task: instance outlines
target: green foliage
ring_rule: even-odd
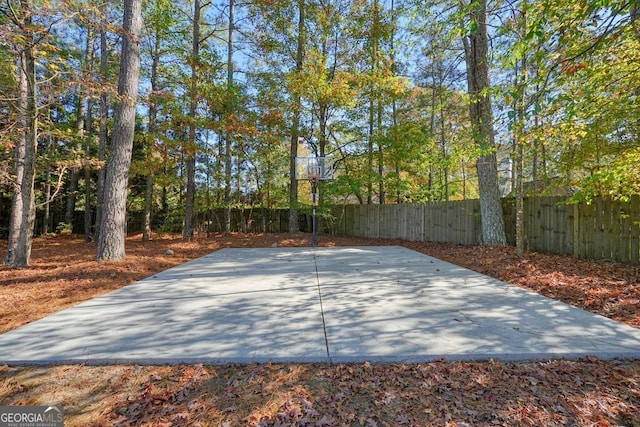
[[[63,222],[61,222],[57,225],[56,229],[56,233],[59,234],[64,235],[68,235],[72,233],[73,232],[72,228],[72,224],[68,224]]]
[[[226,12],[210,5],[203,8],[200,56],[191,56],[191,3],[182,1],[145,0],[145,35],[141,43],[144,72],[131,180],[129,208],[142,209],[145,177],[154,176],[153,212],[175,230],[183,213],[186,154],[197,152],[197,211],[222,205],[224,194],[223,135],[233,135],[233,200],[237,206],[283,207],[288,205],[289,149],[295,118],[301,156],[323,151],[340,162],[339,178],[323,186],[323,202],[367,202],[367,193],[373,191],[373,202],[399,203],[477,198],[476,158],[487,153],[472,140],[460,35],[476,33],[479,22],[461,19],[479,2],[452,2],[441,0],[411,0],[392,10],[388,2],[263,0],[237,6],[236,84],[229,88],[226,81]],[[543,180],[579,190],[575,198],[602,195],[621,196],[637,193],[640,138],[638,68],[640,61],[640,39],[631,19],[632,3],[617,0],[553,1],[500,3],[489,18],[492,29],[491,71],[493,91],[483,93],[494,100],[498,147],[495,151],[503,165],[515,156],[514,145],[524,150],[524,181]],[[43,32],[37,49],[40,131],[37,188],[43,189],[61,169],[90,165],[91,206],[97,203],[99,96],[106,89],[110,111],[113,107],[118,58],[117,44],[121,10],[119,4],[109,4],[107,17],[94,3],[79,1],[37,3],[36,23],[43,28],[53,24],[51,33]],[[17,75],[16,39],[19,35],[5,13],[0,15],[0,164],[9,166],[15,139]],[[89,141],[77,128],[77,100],[82,96],[89,98],[92,118]],[[107,85],[100,81],[99,29],[106,29],[109,49]],[[155,90],[149,90],[153,59],[159,57]],[[300,183],[300,204],[308,202],[308,186]],[[196,144],[189,144],[188,131],[191,124],[196,126]],[[297,41],[303,43],[303,62],[297,65]],[[189,113],[189,100],[197,99],[196,118]],[[149,109],[154,109],[156,123],[149,127]],[[86,37],[90,38],[89,58],[85,56]],[[191,80],[192,66],[199,74],[195,82]],[[70,174],[65,173],[61,188],[65,188]],[[304,23],[298,23],[302,6]]]

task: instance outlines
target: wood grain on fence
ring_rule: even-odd
[[[615,200],[611,198],[596,198],[590,203],[568,203],[565,197],[532,197],[524,199],[524,214],[523,218],[525,249],[532,251],[572,255],[578,258],[615,261],[640,265],[640,196],[632,196],[625,200]],[[395,238],[414,240],[468,244],[481,244],[481,219],[478,199],[413,205],[345,205],[344,223],[340,225],[340,231],[346,234],[368,237]],[[503,209],[508,242],[515,245],[515,204],[512,199],[503,199]]]
[[[640,264],[640,195],[636,195],[630,197],[629,217],[628,221],[629,229],[630,243],[629,245],[630,249],[629,262],[635,265]]]
[[[559,197],[532,197],[524,199],[524,230],[525,248],[530,251],[572,255],[578,258],[608,260],[640,265],[640,196],[635,195],[623,200],[615,200],[609,197],[596,198],[590,203],[567,203],[566,199]],[[475,244],[481,243],[481,224],[479,200],[464,200],[423,204],[373,205],[342,205],[333,207],[334,224],[325,223],[325,228],[343,234],[373,238],[398,238],[407,240]],[[288,228],[288,209],[232,209],[231,214],[232,231],[265,232],[286,232]],[[224,209],[215,209],[198,215],[199,231],[216,232],[223,231]],[[515,244],[515,204],[513,199],[503,199],[502,203],[506,230],[509,244]],[[301,225],[307,225],[308,215],[301,214]]]

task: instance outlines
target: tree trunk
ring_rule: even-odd
[[[108,69],[108,48],[106,31],[103,24],[100,30],[100,80],[102,85],[99,104],[100,105],[99,122],[99,136],[98,159],[101,164],[98,170],[97,185],[97,194],[96,213],[95,236],[96,240],[99,240],[102,221],[102,216],[104,200],[104,187],[106,175],[106,169],[103,163],[106,159],[108,130],[107,126],[108,118],[108,97],[106,89]],[[100,8],[101,15],[106,23],[108,20],[106,2]]]
[[[289,206],[289,232],[299,232],[299,216],[297,207],[298,199],[298,183],[296,175],[296,161],[298,149],[300,114],[299,110],[301,106],[301,101],[300,97],[297,97],[293,119],[290,146],[290,171]]]
[[[224,206],[225,206],[224,217],[225,233],[231,233],[231,202],[232,168],[232,132],[227,131],[225,137],[225,147],[224,151],[225,171]],[[234,34],[234,11],[235,5],[234,0],[229,0],[228,48],[227,69],[227,87],[229,99],[228,106],[227,117],[233,114],[234,104],[233,84],[234,84],[233,44]]]
[[[187,241],[192,240],[194,233],[195,199],[196,186],[195,179],[197,141],[197,126],[196,122],[197,116],[198,96],[197,92],[198,84],[198,71],[197,66],[199,59],[200,35],[200,24],[201,8],[199,0],[195,0],[194,5],[191,62],[190,102],[189,113],[190,118],[189,133],[189,139],[185,150],[187,179],[184,224],[182,240]]]
[[[524,190],[523,186],[524,164],[524,141],[525,111],[527,80],[527,53],[522,55],[519,71],[517,62],[515,69],[515,87],[517,96],[514,97],[515,123],[513,127],[514,131],[515,159],[515,184],[516,212],[516,248],[517,256],[521,257],[524,256],[525,247],[524,236]],[[527,25],[525,12],[526,4],[524,0],[521,5],[521,17],[522,22],[521,33],[524,36],[527,32]]]
[[[300,135],[300,117],[302,106],[302,101],[300,95],[296,95],[292,122],[292,126],[290,146],[290,169],[289,220],[289,232],[299,232],[299,218],[297,206],[298,198],[298,182],[296,178],[296,160],[298,153],[298,143]],[[304,0],[298,0],[298,11],[299,15],[296,60],[296,70],[299,74],[302,70],[304,58],[305,32],[305,11]]]
[[[147,156],[148,166],[147,175],[145,181],[145,204],[142,240],[148,242],[151,238],[151,220],[153,208],[153,200],[154,178],[155,166],[152,170],[153,161],[151,157],[155,146],[155,140],[157,128],[157,109],[155,100],[152,97],[149,107],[149,118],[147,147]],[[160,35],[157,31],[155,35],[151,73],[151,96],[154,97],[158,90],[158,68],[160,60]]]
[[[640,40],[640,3],[636,1],[631,3],[631,8],[630,12],[631,22],[633,28],[637,39]]]
[[[397,128],[398,124],[398,113],[396,96],[392,94],[392,117],[393,139],[393,145],[396,151],[396,158],[394,162],[395,170],[395,175],[397,189],[396,190],[396,203],[401,204],[400,181],[400,157],[397,152],[397,148],[399,144]],[[397,23],[395,1],[391,0],[391,8],[392,30],[390,36],[391,73],[395,77],[397,73],[397,67],[395,59],[395,35]]]
[[[79,177],[80,177],[80,168],[76,165],[74,165],[71,170],[67,192],[64,222],[70,230],[73,230],[74,217],[77,198]],[[77,137],[79,141],[83,139],[84,127],[85,112],[84,95],[79,94],[77,113],[78,118],[76,124]],[[78,149],[80,145],[78,143],[75,148]]]
[[[80,96],[80,100],[82,107],[78,109],[78,114],[84,113],[82,124],[78,123],[78,131],[83,137],[84,147],[85,163],[83,168],[84,190],[84,239],[87,243],[92,241],[91,230],[92,226],[91,221],[92,214],[91,203],[91,166],[89,161],[91,157],[92,123],[92,108],[93,102],[91,97]],[[90,29],[87,34],[84,62],[88,64],[93,62],[93,33]],[[75,212],[75,204],[73,209]]]
[[[131,158],[135,125],[135,113],[140,65],[140,36],[142,24],[141,12],[142,0],[125,0],[124,7],[122,54],[118,86],[118,100],[115,112],[112,148],[109,159],[104,192],[104,208],[97,255],[98,260],[116,260],[125,258],[126,216],[126,206],[128,183],[128,175],[131,163]]]
[[[70,230],[73,230],[73,226],[76,202],[78,190],[78,183],[80,174],[80,170],[78,166],[73,166],[70,173],[69,184],[67,190],[67,196],[66,201],[64,222]]]
[[[378,154],[377,152],[379,182],[378,183],[379,200],[379,204],[386,204],[386,194],[384,178],[384,146],[380,140],[378,143]],[[378,97],[377,106],[377,127],[379,134],[382,129],[382,106],[381,101]]]
[[[85,202],[84,213],[84,228],[85,242],[91,242],[92,240],[91,230],[92,222],[91,191],[91,165],[87,162],[84,168]],[[85,152],[85,157],[88,161],[91,157],[92,123],[92,101],[89,97],[86,113],[85,123],[86,125]]]
[[[50,232],[49,224],[51,217],[51,210],[50,206],[52,198],[51,197],[51,183],[47,180],[44,193],[45,201],[44,207],[45,209],[43,219],[42,235],[46,235]],[[51,169],[49,165],[46,171],[47,175],[50,175]]]
[[[372,204],[373,200],[373,179],[374,137],[375,133],[374,118],[374,98],[375,86],[373,80],[376,71],[377,63],[376,52],[377,32],[376,24],[377,20],[377,0],[374,0],[374,7],[373,11],[374,15],[374,19],[369,40],[371,44],[370,70],[372,79],[369,84],[368,127],[367,154],[367,204]]]
[[[19,97],[18,101],[20,133],[15,149],[15,182],[10,219],[8,243],[8,248],[5,260],[5,265],[12,268],[28,266],[30,261],[35,215],[35,193],[34,189],[35,173],[35,166],[38,132],[34,46],[31,14],[32,6],[30,0],[24,0],[19,3],[25,16],[21,23],[24,48],[21,53],[18,66],[19,78]]]
[[[374,127],[374,104],[373,95],[371,92],[369,102],[368,132],[367,149],[367,204],[371,205],[373,202],[373,149]],[[369,90],[372,90],[371,85]]]
[[[470,96],[469,106],[471,123],[473,128],[473,138],[482,151],[476,163],[478,176],[483,244],[489,245],[507,245],[506,236],[500,199],[494,136],[493,121],[490,94],[490,86],[488,68],[488,43],[486,13],[486,0],[472,0],[469,8],[470,22],[477,23],[477,28],[464,38],[465,56],[467,68],[468,91]]]
[[[53,198],[53,190],[51,180],[51,175],[53,171],[52,163],[47,162],[45,173],[48,178],[45,185],[44,196],[44,208],[45,208],[43,220],[42,234],[47,235],[53,228],[51,223],[52,219],[51,214],[51,205]],[[50,134],[48,137],[47,152],[47,156],[52,159],[54,159],[56,155],[56,144],[54,139]],[[49,118],[52,119],[52,115],[49,111]]]
[[[636,41],[640,41],[640,2],[636,1],[631,2],[631,11],[630,9],[631,24],[636,36]],[[640,118],[637,118],[635,122],[636,128],[636,139],[640,141]],[[640,87],[638,87],[634,90],[636,98],[640,98]]]
[[[78,192],[78,187],[80,176],[80,167],[76,164],[74,164],[71,171],[69,185],[67,194],[65,216],[65,222],[70,230],[73,230],[73,226]],[[76,136],[78,141],[75,145],[75,150],[79,153],[84,142],[85,132],[86,105],[84,91],[81,87],[78,93],[76,124]],[[84,58],[85,63],[89,62],[91,43],[90,44],[91,36],[90,31],[88,31],[85,47]],[[83,72],[82,80],[85,80],[86,77]]]

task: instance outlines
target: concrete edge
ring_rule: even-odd
[[[328,365],[345,364],[353,364],[369,362],[376,364],[418,364],[438,362],[487,362],[492,361],[506,363],[524,363],[556,360],[565,361],[583,361],[590,358],[594,358],[601,361],[626,360],[640,360],[640,352],[599,352],[597,353],[551,353],[529,354],[518,353],[510,354],[451,354],[404,356],[342,356],[329,358],[323,357],[274,357],[220,358],[211,357],[159,358],[84,359],[48,360],[8,360],[0,361],[0,365],[11,367],[44,367],[68,365],[100,366],[131,365],[151,366],[200,364],[214,366],[264,364],[324,364]]]

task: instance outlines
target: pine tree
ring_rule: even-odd
[[[131,161],[135,123],[136,105],[140,65],[140,37],[142,26],[141,10],[142,6],[142,0],[125,0],[123,24],[122,51],[118,84],[118,100],[115,112],[112,148],[108,162],[104,193],[104,207],[98,244],[97,260],[116,260],[125,258],[126,217],[126,205],[128,185],[128,177]]]

